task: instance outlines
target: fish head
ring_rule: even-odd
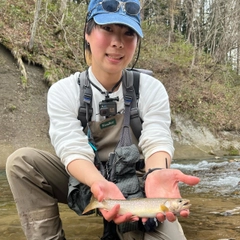
[[[190,200],[186,199],[178,198],[180,199],[169,199],[168,201],[168,205],[167,203],[169,211],[173,212],[174,214],[178,214],[180,211],[189,209],[191,205],[190,202]]]

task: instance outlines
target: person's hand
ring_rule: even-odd
[[[113,183],[106,180],[107,181],[98,181],[94,183],[91,187],[91,191],[96,199],[101,202],[105,199],[125,199],[125,198],[117,186]],[[106,220],[109,221],[113,220],[116,224],[118,224],[129,221],[138,221],[139,217],[133,217],[131,213],[127,213],[123,215],[119,215],[120,204],[116,204],[111,210],[99,209]]]
[[[164,169],[160,170],[156,170],[150,173],[147,177],[145,183],[145,189],[146,197],[151,198],[181,198],[180,192],[178,187],[178,183],[181,182],[185,183],[189,185],[194,185],[198,183],[199,183],[200,179],[198,177],[187,175],[183,173],[179,170],[173,169]],[[168,219],[168,221],[172,222],[176,220],[176,216],[171,212],[166,212],[165,215],[161,213],[157,214],[157,219],[161,222],[162,222],[166,219]],[[189,210],[184,210],[179,213],[183,217],[188,217],[189,213]],[[143,222],[147,220],[148,219],[143,219]]]

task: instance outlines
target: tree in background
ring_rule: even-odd
[[[39,14],[41,7],[42,0],[36,0],[35,5],[35,9],[34,20],[31,32],[31,35],[29,43],[28,48],[30,51],[31,52],[33,50],[34,42],[35,37],[38,24],[39,16]]]
[[[181,17],[175,16],[178,20],[178,26],[177,29],[181,29],[181,33],[185,35],[186,41],[191,43],[194,47],[196,51],[193,55],[196,56],[204,51],[212,56],[216,63],[229,63],[229,53],[232,51],[239,52],[239,45],[240,5],[239,0],[179,0],[181,3]],[[239,58],[240,57],[235,57],[234,61]],[[174,12],[178,14],[180,12]],[[237,63],[239,69],[239,62],[238,64]],[[181,22],[179,22],[180,18]]]
[[[240,18],[240,0],[140,0],[142,7],[142,16],[143,22],[146,22],[148,26],[157,26],[160,24],[165,26],[165,33],[161,32],[163,28],[156,31],[157,35],[163,35],[167,36],[167,48],[175,41],[175,36],[180,34],[184,36],[186,43],[194,45],[191,67],[195,65],[198,59],[204,52],[211,55],[215,63],[229,63],[234,65],[234,69],[239,73]],[[54,0],[36,0],[35,5],[35,11],[33,24],[31,28],[31,35],[28,47],[29,51],[33,51],[39,19],[42,1],[48,5],[55,5],[58,9],[58,14],[51,13],[54,18],[54,23],[56,26],[55,34],[59,36],[62,32],[66,43],[73,55],[77,58],[77,54],[75,54],[74,48],[68,40],[70,25],[69,21],[75,21],[75,11],[83,16],[86,14],[86,7],[89,0],[79,0],[75,1],[65,0],[58,2]],[[80,7],[68,9],[73,3]],[[78,34],[73,29],[72,34]]]

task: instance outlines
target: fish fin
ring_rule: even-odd
[[[97,199],[92,196],[88,205],[87,205],[82,213],[83,214],[84,214],[96,208],[98,208],[99,204],[98,206],[98,202]]]
[[[164,205],[160,205],[160,210],[163,212],[168,212],[169,210],[169,208]]]

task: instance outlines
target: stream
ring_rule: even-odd
[[[180,169],[183,173],[194,175],[201,178],[201,182],[195,186],[187,186],[180,183],[179,186],[181,190],[182,197],[190,199],[192,204],[191,209],[191,215],[187,218],[179,218],[184,230],[186,236],[188,240],[240,240],[240,157],[226,157],[220,158],[190,160],[180,160],[174,161],[170,167]],[[101,217],[93,215],[87,216],[78,216],[65,205],[59,203],[60,212],[67,240],[94,240],[100,239],[102,232],[102,221]],[[1,240],[24,240],[25,238],[22,232],[15,206],[6,178],[5,171],[0,169],[0,232]]]

